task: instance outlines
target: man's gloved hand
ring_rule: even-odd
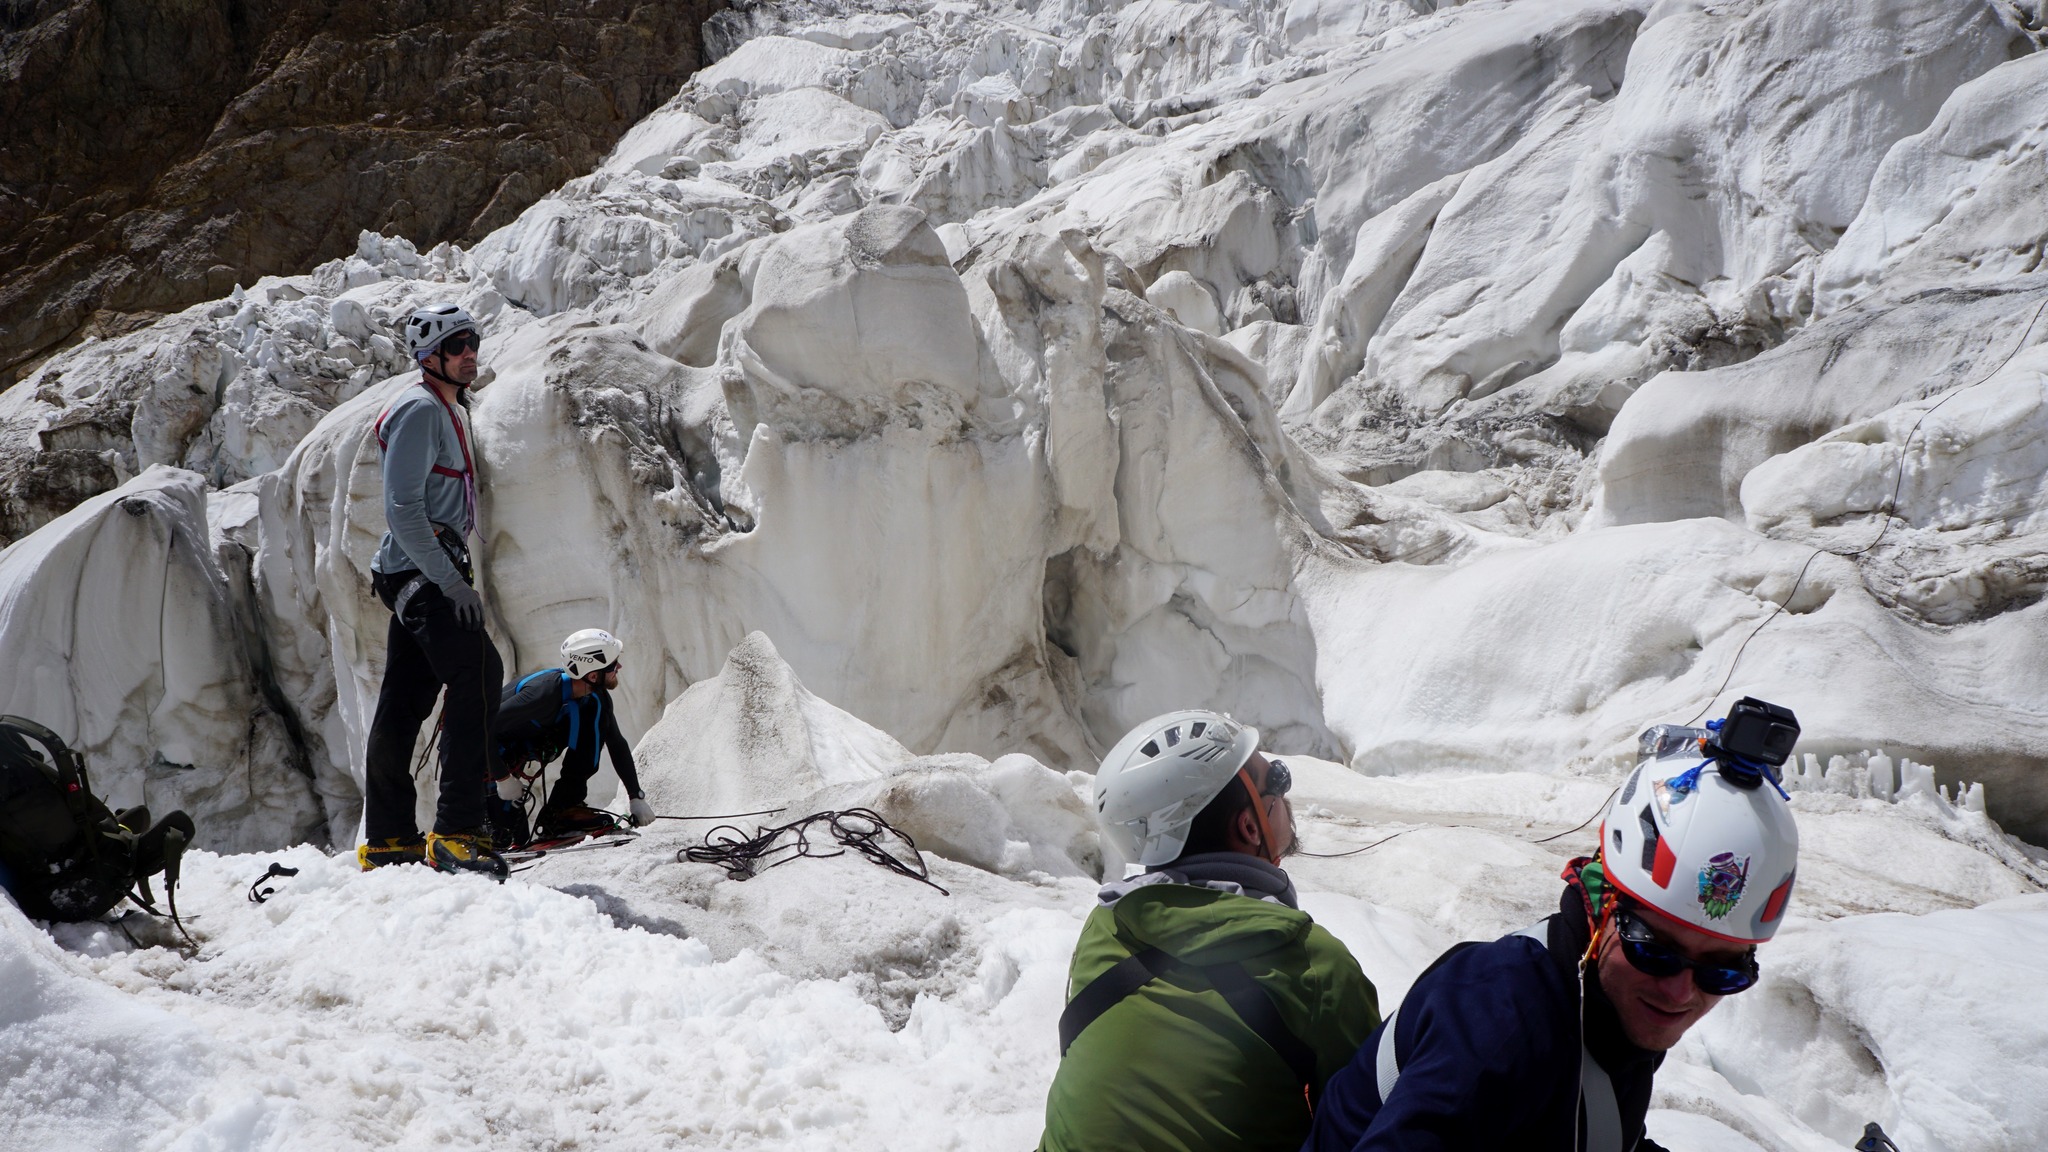
[[[643,827],[653,822],[656,816],[648,802],[641,796],[635,796],[630,799],[630,815],[631,823],[636,827]]]
[[[465,583],[460,583],[452,590],[442,589],[460,623],[466,628],[473,630],[481,629],[483,623],[483,607],[480,595],[475,588]]]

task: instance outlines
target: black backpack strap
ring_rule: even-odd
[[[1316,1077],[1317,1063],[1314,1051],[1287,1026],[1271,996],[1240,964],[1221,964],[1200,968],[1243,1023],[1280,1056],[1294,1073],[1312,1106],[1319,1091]]]
[[[1116,1004],[1154,978],[1162,975],[1173,962],[1171,957],[1161,949],[1152,946],[1127,957],[1091,981],[1066,1005],[1059,1022],[1060,1050],[1063,1057],[1076,1039],[1089,1025]]]
[[[1301,1085],[1312,1108],[1319,1093],[1316,1075],[1317,1061],[1313,1050],[1288,1027],[1271,997],[1240,964],[1223,964],[1193,968],[1203,974],[1243,1023],[1285,1062]],[[1153,946],[1127,957],[1091,981],[1068,1003],[1059,1021],[1060,1050],[1063,1057],[1082,1032],[1114,1005],[1181,962]]]

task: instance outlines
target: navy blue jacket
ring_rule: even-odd
[[[1454,948],[1421,976],[1392,1016],[1400,1074],[1389,1101],[1378,1098],[1376,1063],[1382,1028],[1367,1039],[1349,1064],[1329,1080],[1303,1152],[1577,1152],[1580,1043],[1577,962],[1590,938],[1579,890],[1567,886],[1561,912],[1547,919],[1548,948],[1520,935]],[[1628,1043],[1612,1006],[1589,969],[1585,1012],[1588,1048],[1613,1080],[1626,1148],[1659,1152],[1653,1141],[1641,1140],[1654,1072],[1663,1057]]]
[[[491,728],[501,762],[509,766],[534,760],[546,764],[565,751],[564,774],[586,779],[595,774],[599,750],[609,751],[612,763],[629,797],[642,796],[631,748],[618,728],[609,692],[601,686],[579,700],[573,697],[569,680],[562,669],[543,669],[507,686]]]

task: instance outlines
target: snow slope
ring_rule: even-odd
[[[1088,825],[1070,782],[1021,757],[993,766],[955,755],[893,764],[872,779],[897,789],[876,805],[916,832],[940,892],[851,856],[795,860],[743,882],[673,856],[709,823],[661,824],[631,845],[546,857],[504,884],[399,867],[366,874],[305,844],[277,855],[191,856],[181,902],[200,949],[176,952],[167,927],[130,914],[139,949],[108,925],[57,926],[66,954],[9,907],[0,907],[0,1047],[13,1062],[0,1133],[9,1148],[781,1148],[1000,1149],[1033,1143],[1053,1068],[1067,962],[1095,886],[1073,859],[1043,851]],[[1919,792],[1896,804],[1847,792],[1796,792],[1806,851],[1793,919],[1764,954],[1767,981],[1712,1014],[1661,1072],[1651,1129],[1678,1152],[1839,1148],[1876,1118],[1912,1149],[2024,1150],[2048,1134],[2039,998],[2010,995],[2047,977],[2048,854],[2019,852],[1981,817]],[[1330,762],[1296,759],[1297,801],[1309,851],[1335,852],[1403,833],[1362,856],[1291,861],[1307,909],[1349,945],[1390,1005],[1443,946],[1525,925],[1555,907],[1558,869],[1593,833],[1540,843],[1601,802],[1607,782],[1518,773],[1416,778],[1362,777]],[[878,771],[859,751],[880,734],[796,684],[770,650],[756,650],[692,692],[723,703],[676,709],[662,724],[754,717],[758,740],[721,742],[733,762],[807,738],[828,775]],[[1036,861],[976,859],[990,810],[1042,851]],[[802,813],[849,795],[771,775],[758,793]],[[649,740],[648,779],[671,782],[698,769],[678,747]],[[244,891],[274,861],[300,869],[259,906]],[[1016,788],[1035,772],[1051,787]]]

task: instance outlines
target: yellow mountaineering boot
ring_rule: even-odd
[[[360,867],[365,871],[387,865],[423,862],[425,855],[425,841],[417,835],[411,837],[381,839],[367,842],[358,847],[357,854]]]
[[[479,830],[467,832],[443,834],[438,832],[429,834],[426,844],[426,861],[433,869],[450,872],[467,871],[489,875],[502,882],[509,873],[509,865],[493,849],[488,835]]]

